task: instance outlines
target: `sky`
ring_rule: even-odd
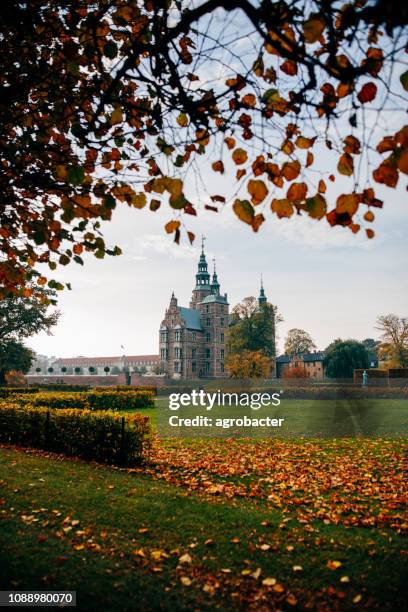
[[[173,290],[181,305],[188,306],[198,262],[201,232],[206,236],[206,252],[210,270],[215,256],[222,293],[226,292],[231,307],[247,296],[258,296],[262,272],[267,299],[277,306],[284,319],[278,326],[280,351],[288,330],[295,327],[308,330],[319,349],[323,349],[335,338],[354,338],[379,337],[374,325],[377,315],[392,313],[408,316],[408,253],[406,235],[408,212],[406,192],[402,185],[399,190],[378,190],[378,195],[385,198],[384,208],[376,210],[375,238],[369,241],[363,232],[354,236],[347,228],[331,228],[325,220],[317,222],[301,216],[280,220],[270,215],[257,234],[235,218],[229,206],[219,213],[200,212],[197,218],[185,216],[186,225],[198,235],[193,248],[184,240],[178,247],[164,231],[164,224],[172,217],[169,208],[155,212],[131,209],[123,205],[115,211],[112,222],[104,224],[104,235],[109,244],[120,244],[124,255],[97,260],[90,255],[83,267],[73,264],[60,270],[56,278],[72,283],[72,290],[61,291],[59,299],[60,320],[50,337],[43,333],[29,339],[28,345],[38,353],[59,357],[158,354],[158,330]]]

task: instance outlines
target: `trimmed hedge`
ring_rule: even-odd
[[[131,391],[97,392],[92,392],[86,393],[86,402],[91,410],[109,409],[112,410],[130,410],[153,407],[154,405],[154,394],[150,391]]]
[[[0,387],[0,397],[8,397],[12,395],[27,394],[31,394],[36,393],[38,392],[38,388],[32,387]]]
[[[116,391],[111,392],[93,392],[71,393],[39,393],[33,396],[21,398],[19,401],[23,404],[28,404],[41,407],[63,409],[69,408],[76,409],[103,410],[133,410],[154,407],[154,394],[150,391],[128,391],[124,392]]]
[[[141,462],[144,450],[149,444],[150,425],[148,417],[138,414],[122,416],[117,413],[74,409],[51,410],[30,405],[23,406],[10,402],[0,404],[0,442],[21,445],[112,464],[132,466]]]
[[[105,392],[119,391],[128,392],[141,391],[145,392],[145,391],[153,393],[155,395],[157,395],[157,387],[153,386],[143,385],[145,386],[139,385],[116,385],[114,386],[97,386],[92,388],[92,391],[98,392],[102,392],[107,393]]]
[[[80,392],[89,391],[91,385],[77,385],[73,384],[57,383],[54,384],[50,383],[45,384],[37,384],[38,390],[43,391],[50,391],[73,392]]]

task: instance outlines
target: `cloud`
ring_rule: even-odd
[[[175,245],[172,238],[164,235],[156,234],[150,234],[141,239],[138,243],[138,253],[132,258],[139,258],[149,259],[154,255],[166,256],[175,259],[193,259],[198,257],[198,250],[190,245]]]

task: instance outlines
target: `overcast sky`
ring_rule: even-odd
[[[405,188],[402,184],[398,191],[388,189],[381,194],[387,196],[384,208],[376,211],[376,239],[368,240],[363,232],[356,236],[346,229],[329,227],[326,221],[317,222],[301,217],[281,221],[270,215],[258,234],[237,220],[228,208],[218,214],[205,212],[196,218],[185,216],[189,227],[198,234],[195,246],[177,245],[164,233],[163,225],[172,215],[168,209],[154,213],[130,209],[123,205],[116,211],[112,222],[104,224],[104,234],[110,244],[119,244],[125,253],[119,257],[99,260],[89,257],[83,268],[75,264],[60,271],[58,279],[72,281],[72,291],[61,292],[59,306],[62,316],[51,337],[41,333],[27,343],[39,353],[56,356],[106,356],[122,354],[120,346],[124,344],[126,354],[152,354],[158,352],[158,330],[173,289],[181,305],[188,306],[199,256],[199,235],[203,232],[207,236],[206,247],[208,263],[216,256],[221,292],[227,292],[231,306],[249,295],[258,295],[261,271],[268,300],[278,306],[285,321],[279,325],[280,347],[288,329],[295,327],[303,328],[309,332],[320,349],[324,349],[336,337],[361,339],[378,335],[374,328],[377,315],[393,312],[400,315],[408,315],[408,259],[406,235],[408,211]]]

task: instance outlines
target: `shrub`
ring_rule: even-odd
[[[65,383],[49,383],[45,384],[37,384],[36,386],[42,391],[51,391],[72,392],[79,392],[88,391],[90,387],[87,385],[63,384]]]
[[[85,459],[121,465],[134,465],[141,462],[144,450],[149,442],[150,427],[148,417],[137,414],[123,416],[116,413],[84,410],[67,409],[61,410],[50,410],[29,405],[23,406],[9,402],[3,402],[0,406],[0,442],[22,445],[80,457]]]
[[[117,410],[131,410],[152,407],[154,406],[154,394],[150,391],[131,391],[118,391],[108,392],[104,391],[90,392],[86,394],[86,400],[90,409],[98,410],[102,409]]]
[[[58,409],[64,409],[68,408],[77,409],[102,410],[132,410],[146,408],[154,406],[154,394],[150,391],[128,391],[126,392],[116,391],[109,392],[93,392],[71,393],[57,392],[59,393],[39,393],[19,401],[23,404],[30,404],[34,406]]]
[[[152,393],[153,395],[157,395],[157,387],[153,386],[143,385],[145,386],[121,385],[115,385],[111,386],[107,385],[105,386],[96,386],[92,388],[92,391],[101,392],[110,392],[114,391],[133,392],[140,391],[147,392],[145,391]]]
[[[0,387],[0,398],[3,398],[8,397],[12,395],[23,394],[29,394],[36,393],[38,392],[38,388],[32,387]]]

